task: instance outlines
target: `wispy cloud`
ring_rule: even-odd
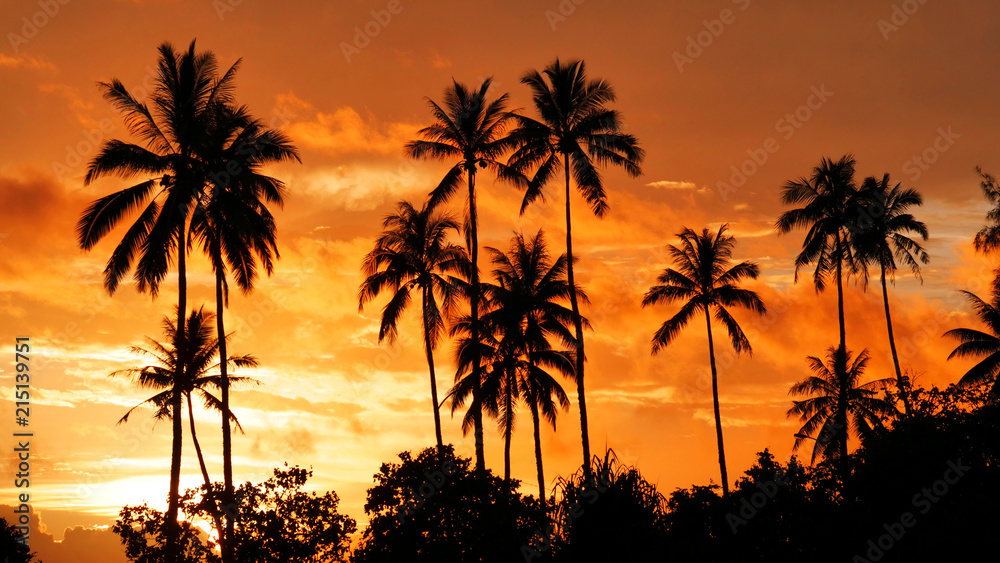
[[[659,189],[678,190],[696,190],[700,191],[695,183],[684,181],[677,181],[661,180],[652,182],[646,184],[647,187],[651,187]]]
[[[31,70],[55,70],[56,67],[51,63],[47,61],[37,59],[25,53],[10,56],[0,53],[0,68],[8,68],[12,69],[23,68]]]

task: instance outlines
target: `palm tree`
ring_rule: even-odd
[[[982,323],[986,325],[988,332],[973,329],[959,328],[950,330],[944,335],[959,340],[959,344],[951,353],[947,359],[971,357],[983,359],[964,374],[958,384],[962,387],[971,387],[983,384],[990,384],[989,398],[994,402],[1000,400],[1000,327],[1000,287],[994,286],[992,299],[989,303],[968,291],[963,292]]]
[[[981,188],[985,197],[995,207],[986,214],[987,224],[975,235],[974,244],[977,251],[988,253],[1000,247],[1000,180],[978,166],[974,169],[981,179]]]
[[[894,364],[897,385],[901,391],[905,412],[910,410],[893,334],[885,273],[895,274],[898,261],[908,266],[916,277],[920,278],[920,263],[927,264],[930,258],[922,246],[907,235],[916,234],[926,241],[929,237],[926,224],[915,219],[908,211],[909,207],[922,205],[922,197],[915,189],[902,189],[900,184],[890,187],[889,175],[885,174],[881,180],[871,177],[865,178],[859,195],[867,211],[862,216],[863,223],[854,238],[854,244],[859,256],[859,261],[866,264],[879,264],[882,290],[889,342]]]
[[[148,291],[155,297],[176,251],[178,279],[178,345],[184,347],[184,317],[186,309],[186,257],[189,216],[203,192],[207,179],[200,149],[210,120],[209,114],[214,104],[232,102],[232,82],[238,63],[219,77],[215,56],[211,52],[196,53],[193,40],[186,52],[176,52],[170,43],[160,45],[156,86],[150,98],[152,109],[146,102],[136,99],[118,79],[100,85],[105,98],[123,113],[126,126],[131,134],[141,140],[142,145],[116,140],[107,141],[89,165],[85,179],[85,186],[104,176],[115,175],[126,179],[144,175],[146,179],[134,185],[94,201],[84,212],[76,227],[79,246],[89,251],[128,215],[142,209],[113,252],[104,271],[104,287],[112,295],[135,262],[134,278],[140,292]],[[180,396],[175,396],[173,406],[174,449],[171,457],[170,490],[166,521],[166,542],[171,561],[175,556],[177,532],[181,449]]]
[[[534,201],[543,197],[542,188],[563,169],[565,184],[565,200],[567,273],[575,328],[577,389],[580,412],[584,471],[589,479],[591,466],[588,423],[584,383],[585,358],[582,316],[580,312],[573,265],[575,261],[572,244],[571,197],[571,172],[576,185],[597,217],[603,217],[608,209],[607,198],[598,165],[613,165],[621,167],[633,178],[641,175],[641,163],[645,155],[635,137],[622,132],[621,118],[618,112],[607,108],[606,104],[615,101],[614,89],[604,80],[587,78],[584,61],[573,61],[563,64],[557,59],[541,73],[532,70],[520,80],[531,88],[534,103],[541,120],[520,116],[519,146],[509,161],[513,167],[520,170],[534,169],[534,175],[522,202],[521,213]]]
[[[780,234],[786,234],[795,228],[809,228],[802,249],[795,261],[796,281],[800,267],[816,262],[813,279],[817,292],[824,291],[827,276],[834,275],[837,283],[840,347],[846,349],[846,338],[843,291],[843,269],[846,262],[850,271],[857,271],[857,265],[852,251],[851,228],[858,212],[858,190],[854,179],[855,159],[849,153],[836,162],[824,157],[814,169],[811,177],[788,181],[783,188],[782,202],[787,205],[804,203],[803,207],[784,212],[776,222],[776,228]]]
[[[671,343],[696,313],[703,312],[706,320],[712,381],[714,409],[723,493],[727,495],[729,487],[725,459],[711,318],[714,314],[716,320],[725,325],[735,352],[752,354],[751,345],[737,322],[726,307],[742,307],[760,315],[766,314],[765,305],[755,292],[737,287],[743,279],[758,279],[759,267],[748,260],[732,266],[730,261],[735,241],[734,237],[725,235],[727,227],[724,223],[715,234],[704,228],[700,235],[687,227],[677,235],[681,240],[681,246],[668,245],[668,250],[677,269],[666,268],[658,278],[659,285],[654,286],[644,295],[642,307],[684,301],[682,308],[659,328],[652,340],[652,351],[654,355]]]
[[[554,369],[568,376],[573,377],[574,359],[571,352],[553,349],[549,340],[557,336],[566,346],[574,347],[572,332],[569,328],[573,313],[558,301],[568,298],[569,289],[566,277],[566,256],[562,255],[554,263],[550,260],[543,232],[539,231],[535,237],[526,241],[522,234],[515,233],[508,253],[487,246],[492,258],[497,284],[482,284],[487,306],[481,319],[480,348],[486,370],[480,388],[482,404],[487,413],[497,419],[505,441],[505,480],[510,477],[510,449],[518,402],[523,399],[531,409],[535,442],[536,466],[539,478],[540,498],[544,501],[544,475],[541,456],[539,410],[554,427],[558,404],[564,408],[568,407],[568,397],[547,369]],[[473,386],[470,370],[472,341],[469,337],[469,319],[465,318],[453,327],[454,333],[466,336],[459,341],[459,379],[448,396],[452,398],[453,413],[471,394]],[[463,423],[467,428],[471,421],[468,412]]]
[[[551,339],[558,338],[566,347],[576,349],[574,334],[568,327],[573,321],[573,312],[560,303],[568,298],[571,290],[566,276],[568,260],[565,254],[558,257],[554,262],[550,259],[543,233],[540,229],[535,237],[526,241],[522,234],[516,232],[508,254],[488,247],[495,268],[493,272],[498,282],[491,292],[492,301],[497,304],[498,325],[506,337],[516,343],[513,347],[520,358],[520,383],[521,397],[528,405],[532,418],[536,468],[539,486],[539,499],[545,504],[544,474],[541,450],[540,413],[552,427],[556,427],[557,405],[565,410],[569,407],[568,397],[559,383],[546,368],[553,369],[569,377],[575,377],[575,359],[570,351],[552,349]],[[504,464],[509,467],[509,452]],[[586,296],[581,290],[580,297],[585,300]]]
[[[493,80],[489,77],[475,90],[455,81],[445,93],[443,108],[432,100],[427,99],[436,122],[418,132],[422,139],[407,142],[406,153],[413,158],[430,158],[455,161],[440,183],[431,193],[428,208],[433,209],[446,201],[458,191],[464,174],[468,191],[468,213],[465,226],[466,241],[471,259],[469,296],[470,300],[472,340],[478,341],[480,297],[478,262],[478,220],[475,183],[477,167],[487,169],[499,179],[517,185],[527,185],[527,180],[521,173],[498,160],[513,148],[514,140],[509,134],[515,115],[507,110],[508,98],[506,92],[490,102],[487,96]],[[481,407],[478,402],[478,392],[473,392],[473,405],[477,471],[485,471]],[[481,374],[481,363],[478,357],[478,347],[473,347],[472,374],[477,387]]]
[[[203,194],[192,217],[191,236],[201,242],[203,249],[210,259],[215,276],[217,333],[221,356],[226,357],[224,309],[228,304],[227,264],[240,291],[245,295],[251,293],[258,276],[258,261],[267,275],[272,275],[274,261],[279,258],[276,242],[276,225],[267,205],[283,206],[285,185],[279,180],[259,173],[262,165],[295,160],[300,162],[298,154],[288,138],[279,131],[265,127],[251,116],[246,108],[216,103],[209,114],[212,119],[205,136],[202,152],[208,165],[211,189]],[[224,418],[222,428],[225,502],[227,506],[235,506],[232,459],[232,431],[229,419]],[[228,411],[230,404],[228,367],[224,362],[221,366],[221,395],[223,407]],[[227,511],[226,528],[222,535],[226,538],[234,537],[235,523],[239,511]],[[229,545],[224,554],[227,561],[232,561],[236,547]]]
[[[396,212],[386,217],[383,223],[384,230],[376,240],[375,247],[363,260],[362,270],[366,278],[359,288],[359,311],[383,291],[391,291],[393,296],[383,309],[379,337],[380,344],[383,340],[396,341],[398,320],[418,290],[421,297],[421,315],[425,353],[430,375],[431,395],[437,445],[439,450],[443,447],[433,352],[443,335],[445,326],[444,317],[450,315],[456,303],[459,281],[454,275],[467,273],[467,256],[462,247],[446,241],[449,231],[458,231],[458,223],[451,217],[432,212],[427,206],[418,210],[405,200],[397,204]]]
[[[806,400],[793,401],[794,405],[788,412],[788,416],[798,415],[803,425],[796,435],[793,452],[797,450],[806,439],[815,439],[811,462],[815,464],[817,457],[839,460],[842,478],[848,478],[848,440],[851,433],[862,438],[871,433],[873,429],[882,427],[882,418],[890,416],[895,412],[893,404],[878,396],[880,391],[893,383],[893,378],[881,379],[863,384],[859,384],[870,358],[866,348],[851,362],[851,352],[839,347],[829,347],[826,365],[819,358],[810,356],[806,360],[815,374],[794,385],[788,393],[792,395],[814,395]]]
[[[148,348],[136,346],[129,347],[132,353],[154,359],[158,364],[113,371],[110,376],[125,376],[142,389],[156,390],[156,394],[127,411],[117,424],[124,424],[135,410],[144,406],[155,407],[154,419],[159,420],[172,420],[175,415],[172,406],[178,394],[186,402],[191,435],[207,491],[212,489],[212,484],[196,432],[193,409],[192,395],[197,393],[206,407],[224,414],[241,429],[235,416],[209,389],[222,387],[221,375],[209,374],[227,363],[240,368],[258,367],[258,361],[251,355],[229,357],[227,362],[213,363],[219,355],[220,341],[212,336],[212,313],[201,309],[191,312],[187,320],[185,346],[179,346],[179,332],[172,318],[165,317],[163,324],[169,346],[146,336]],[[222,538],[221,514],[213,500],[211,513],[220,536],[220,543],[224,548],[226,540]],[[230,383],[260,383],[247,377],[230,377]]]

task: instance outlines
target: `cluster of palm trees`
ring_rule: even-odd
[[[793,450],[810,438],[815,440],[814,453],[840,459],[842,469],[846,468],[847,443],[851,430],[861,436],[895,410],[895,406],[885,404],[875,396],[892,380],[885,379],[862,385],[858,381],[867,363],[868,351],[864,350],[851,362],[852,353],[847,349],[844,304],[844,281],[847,276],[856,276],[866,288],[870,268],[879,268],[888,338],[894,365],[896,386],[905,391],[907,383],[900,368],[892,326],[887,280],[901,266],[908,266],[914,275],[920,277],[920,265],[929,262],[928,254],[914,236],[927,240],[928,228],[908,211],[923,204],[918,191],[891,184],[889,175],[867,177],[859,185],[855,178],[856,162],[852,155],[845,155],[836,161],[824,157],[809,176],[788,181],[783,188],[782,200],[785,204],[802,206],[782,213],[775,224],[780,234],[798,228],[807,229],[801,251],[796,258],[796,280],[801,267],[814,264],[813,281],[817,291],[823,291],[832,276],[838,293],[839,345],[830,349],[827,366],[815,356],[807,358],[815,374],[791,388],[791,395],[814,394],[819,396],[794,403],[788,415],[798,415],[804,423],[796,438]],[[904,414],[910,408],[904,404]]]
[[[640,175],[644,153],[635,137],[623,131],[620,114],[607,106],[616,96],[607,81],[588,78],[584,62],[556,60],[541,71],[530,71],[520,81],[530,89],[537,118],[511,110],[507,93],[492,98],[490,78],[473,88],[453,81],[440,104],[428,99],[434,121],[404,148],[411,158],[444,160],[452,165],[422,205],[400,201],[362,264],[359,310],[384,293],[391,295],[381,312],[380,341],[395,341],[402,313],[418,297],[437,445],[443,448],[440,409],[450,399],[452,412],[467,406],[462,428],[475,434],[476,469],[485,472],[483,414],[496,418],[505,442],[504,474],[510,479],[510,448],[519,404],[526,404],[531,413],[540,498],[545,499],[540,437],[541,419],[555,427],[557,412],[570,406],[558,374],[576,384],[585,479],[592,479],[585,386],[584,329],[590,326],[579,305],[588,298],[575,281],[572,220],[573,186],[599,218],[609,209],[600,168],[614,165],[634,177]],[[166,44],[160,46],[156,87],[148,102],[135,99],[118,80],[100,84],[106,99],[122,112],[129,131],[140,143],[108,140],[87,168],[86,185],[108,175],[140,182],[95,201],[85,210],[76,227],[80,248],[90,250],[129,216],[135,217],[115,248],[104,271],[104,286],[112,295],[131,271],[138,289],[156,296],[173,263],[177,266],[178,294],[175,317],[164,322],[168,342],[133,348],[158,364],[117,372],[158,393],[143,403],[155,407],[155,418],[171,420],[173,432],[169,499],[165,530],[168,558],[176,541],[184,403],[206,487],[211,483],[194,428],[192,394],[222,415],[224,495],[216,501],[214,517],[224,561],[233,561],[235,520],[233,488],[231,385],[252,380],[231,374],[230,367],[255,367],[253,356],[229,356],[224,321],[230,275],[242,292],[250,294],[261,269],[270,276],[278,256],[275,221],[268,207],[283,205],[285,184],[260,172],[264,165],[300,160],[288,137],[256,120],[234,97],[234,78],[240,62],[220,73],[213,54],[196,52],[194,41],[185,52]],[[899,413],[877,393],[892,383],[906,390],[895,345],[887,283],[903,265],[918,277],[929,256],[915,237],[927,240],[927,227],[909,212],[923,202],[918,192],[891,183],[888,175],[855,181],[855,160],[848,154],[837,161],[824,158],[809,176],[786,182],[781,200],[798,207],[782,213],[775,225],[780,233],[807,229],[795,270],[814,264],[813,283],[819,292],[833,279],[838,291],[839,345],[830,348],[826,361],[808,357],[814,375],[791,387],[794,395],[811,395],[788,410],[804,422],[794,446],[814,438],[813,455],[846,461],[849,431],[862,435]],[[712,320],[722,323],[737,354],[753,350],[730,309],[741,307],[762,316],[767,310],[759,295],[738,285],[760,275],[753,262],[731,262],[735,241],[723,224],[717,231],[682,229],[679,246],[668,246],[675,267],[665,269],[642,300],[642,307],[682,302],[681,309],[663,323],[651,340],[654,355],[670,344],[694,316],[705,315],[722,488],[728,490]],[[480,170],[525,192],[519,211],[544,200],[546,186],[560,180],[565,193],[566,251],[553,259],[542,230],[531,236],[515,232],[508,250],[486,247],[492,266],[492,282],[480,278],[476,178]],[[846,343],[844,280],[855,275],[866,288],[871,269],[878,270],[896,378],[860,383],[869,358],[867,349],[853,357]],[[998,283],[991,304],[968,292],[969,299],[992,333],[960,328],[946,334],[962,341],[951,356],[988,356],[962,379],[962,384],[994,380],[1000,371],[1000,287]],[[187,312],[186,257],[198,245],[209,259],[215,279],[215,315],[201,308]],[[984,192],[998,207],[976,239],[977,250],[1000,248],[1000,184],[981,170]],[[440,401],[433,354],[447,335],[456,340],[455,383]],[[463,222],[443,209],[463,188],[467,195]],[[450,240],[461,232],[464,246]],[[910,411],[903,392],[903,416]]]
[[[175,561],[183,426],[182,400],[187,397],[191,418],[190,395],[197,388],[209,407],[222,411],[223,464],[225,493],[215,511],[216,527],[224,561],[233,562],[232,542],[236,518],[232,471],[232,425],[235,420],[230,409],[230,386],[244,380],[230,375],[228,366],[249,367],[257,364],[251,357],[227,355],[223,308],[228,304],[229,274],[243,293],[251,293],[261,267],[269,276],[278,257],[275,221],[267,206],[282,206],[285,190],[283,182],[260,173],[262,165],[300,159],[287,136],[262,124],[234,99],[234,80],[239,61],[220,74],[215,56],[210,52],[197,52],[193,41],[186,51],[176,51],[168,42],[160,46],[155,89],[148,101],[136,99],[119,80],[99,84],[105,98],[122,113],[129,133],[141,142],[107,141],[86,169],[85,185],[109,175],[141,182],[96,200],[85,210],[77,225],[78,243],[85,251],[93,248],[129,215],[136,217],[112,253],[104,272],[104,286],[112,296],[131,270],[138,289],[156,296],[173,262],[177,265],[178,293],[175,322],[166,323],[167,345],[151,342],[149,353],[161,364],[128,371],[140,386],[163,390],[148,401],[157,408],[155,416],[171,420],[173,433],[168,504],[165,526],[167,561]],[[186,256],[197,244],[209,258],[215,277],[216,315],[198,310],[188,318]],[[219,376],[205,375],[215,356],[227,359],[218,363]],[[218,388],[221,396],[218,400],[205,389]],[[210,482],[197,446],[206,484]],[[216,338],[207,337],[214,319]]]
[[[583,467],[589,469],[590,454],[585,391],[584,327],[588,324],[578,305],[586,297],[575,283],[571,203],[574,184],[599,218],[609,208],[599,166],[615,165],[638,177],[644,154],[636,139],[623,131],[619,112],[606,106],[616,98],[607,81],[588,79],[584,61],[561,62],[557,59],[541,72],[530,71],[521,80],[531,91],[538,119],[508,110],[508,93],[490,99],[491,78],[474,88],[455,82],[446,91],[442,105],[428,99],[434,122],[418,132],[421,138],[407,143],[405,152],[413,158],[445,160],[453,164],[421,208],[402,201],[362,265],[366,278],[358,293],[361,308],[383,291],[393,294],[383,311],[379,339],[394,339],[396,322],[412,291],[421,290],[422,319],[438,445],[441,437],[433,353],[449,322],[451,335],[458,338],[456,384],[447,395],[454,410],[469,403],[462,430],[474,432],[477,470],[484,471],[483,412],[497,418],[505,440],[505,475],[509,478],[511,436],[514,426],[517,402],[526,401],[532,413],[540,492],[545,497],[539,438],[539,413],[554,426],[558,406],[567,407],[568,397],[547,369],[558,371],[576,383],[580,414]],[[496,284],[480,281],[476,179],[478,169],[486,170],[499,181],[525,190],[521,212],[534,202],[543,200],[543,190],[562,170],[565,190],[566,253],[551,261],[542,231],[530,239],[516,232],[509,253],[490,248]],[[458,229],[457,220],[438,211],[463,185],[467,188],[467,207],[463,226],[466,248],[447,243],[443,233]],[[468,304],[468,313],[454,309],[459,302]],[[552,341],[558,340],[563,349],[553,348]],[[570,308],[559,303],[568,299]]]

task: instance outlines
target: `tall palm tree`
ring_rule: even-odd
[[[797,450],[806,439],[815,439],[811,462],[820,457],[839,460],[842,479],[848,478],[848,439],[851,434],[863,438],[874,429],[882,426],[882,419],[893,414],[895,410],[892,404],[879,396],[880,391],[893,383],[893,377],[859,384],[870,358],[866,348],[851,362],[851,352],[839,347],[831,347],[828,352],[826,365],[820,358],[810,356],[806,359],[815,374],[794,385],[788,393],[792,395],[813,395],[808,399],[793,401],[794,405],[788,412],[788,416],[799,416],[803,425],[796,435],[793,452]]]
[[[478,215],[476,203],[476,167],[487,169],[498,179],[517,185],[527,185],[527,179],[518,171],[498,161],[514,147],[514,140],[509,134],[514,122],[515,114],[507,109],[509,96],[505,93],[490,101],[487,96],[493,80],[489,77],[475,90],[455,81],[445,94],[443,107],[428,99],[435,122],[417,132],[423,138],[406,143],[407,154],[413,158],[455,161],[438,186],[431,192],[428,207],[434,209],[452,197],[459,189],[464,175],[468,192],[468,212],[465,225],[466,240],[471,260],[469,283],[472,340],[478,342],[480,297],[478,262]],[[478,402],[478,393],[473,393],[473,412],[476,448],[476,471],[485,471],[485,465],[481,409]],[[478,357],[478,347],[471,347],[473,354],[472,373],[476,387],[481,376],[481,363]]]
[[[268,276],[273,273],[274,261],[280,257],[276,244],[276,225],[267,205],[283,206],[285,187],[281,181],[259,173],[263,165],[291,161],[300,161],[297,151],[283,133],[266,127],[251,116],[246,107],[215,103],[208,114],[211,118],[201,151],[207,164],[210,189],[203,193],[192,217],[191,236],[200,242],[211,263],[215,277],[217,334],[221,356],[226,357],[224,309],[228,304],[227,266],[241,292],[246,295],[251,293],[258,276],[258,261]],[[232,459],[232,431],[229,419],[224,418],[222,428],[225,503],[227,507],[235,507]],[[221,397],[223,407],[228,410],[230,405],[228,366],[224,362],[221,367]],[[226,528],[221,535],[226,538],[233,538],[238,510],[227,510]],[[223,558],[229,563],[235,556],[236,546],[227,544]]]
[[[744,352],[752,354],[751,345],[737,322],[726,307],[742,307],[760,315],[766,314],[766,307],[757,294],[750,290],[739,288],[738,284],[745,279],[756,279],[759,275],[759,267],[748,260],[731,266],[732,251],[735,244],[734,237],[726,235],[727,225],[723,224],[715,234],[704,228],[701,235],[686,227],[678,236],[682,242],[680,247],[669,244],[668,248],[677,269],[667,268],[658,277],[659,285],[654,286],[644,295],[642,307],[679,301],[685,302],[680,310],[660,327],[652,339],[652,350],[654,355],[672,342],[692,317],[701,311],[705,315],[708,338],[714,409],[723,493],[728,494],[729,487],[725,458],[718,389],[718,380],[711,320],[713,316],[726,327],[733,347],[737,354]]]
[[[971,357],[983,359],[964,374],[958,384],[963,387],[970,387],[991,382],[989,396],[992,401],[1000,401],[1000,328],[1000,287],[994,286],[991,302],[987,302],[969,291],[963,291],[981,322],[986,325],[988,332],[974,329],[960,328],[950,330],[944,334],[960,342],[947,359]]]
[[[426,206],[418,210],[408,201],[399,201],[396,212],[386,217],[383,223],[384,230],[376,240],[374,249],[366,255],[362,265],[362,271],[366,277],[359,289],[359,311],[384,291],[392,291],[392,297],[383,309],[378,341],[388,340],[391,344],[396,338],[398,321],[406,307],[410,304],[413,294],[419,292],[421,299],[421,317],[426,358],[430,375],[431,395],[437,445],[440,451],[443,445],[433,352],[443,335],[445,326],[444,318],[450,315],[456,304],[459,282],[456,276],[467,273],[467,255],[462,247],[449,242],[447,238],[449,231],[459,231],[456,219],[433,212]]]
[[[858,270],[852,249],[851,226],[856,219],[858,212],[858,189],[854,180],[855,160],[849,153],[836,162],[824,157],[814,169],[810,178],[802,178],[788,181],[783,188],[782,202],[787,205],[804,203],[802,207],[784,212],[776,222],[776,228],[780,234],[786,234],[795,228],[808,228],[802,249],[795,260],[796,282],[800,267],[816,262],[813,278],[817,292],[824,291],[827,277],[833,274],[837,285],[840,347],[846,349],[846,337],[843,290],[843,272],[845,264],[851,273]]]
[[[889,342],[894,364],[897,384],[901,392],[905,411],[910,412],[904,380],[901,371],[893,333],[886,280],[886,273],[893,275],[897,268],[897,261],[908,266],[916,277],[920,278],[920,263],[928,264],[929,256],[923,247],[907,235],[912,234],[919,235],[924,240],[928,240],[928,230],[924,223],[915,219],[908,211],[910,207],[922,205],[922,197],[915,189],[903,189],[899,183],[890,187],[889,175],[885,174],[880,180],[870,176],[863,181],[860,194],[865,209],[859,229],[854,236],[854,244],[859,256],[859,261],[865,264],[877,264],[879,268]]]
[[[186,255],[190,215],[206,186],[205,163],[200,152],[210,119],[209,113],[216,103],[232,103],[232,82],[238,63],[219,76],[215,57],[211,52],[197,53],[193,40],[186,52],[177,52],[169,42],[160,46],[156,85],[148,103],[137,99],[117,79],[100,84],[104,97],[122,113],[128,130],[142,145],[114,139],[107,141],[89,165],[85,179],[85,186],[104,176],[115,175],[127,180],[141,175],[147,178],[134,185],[94,201],[84,212],[76,227],[79,246],[89,251],[128,215],[142,209],[113,252],[104,271],[104,286],[112,295],[135,263],[134,279],[140,292],[149,291],[155,298],[175,252],[178,272],[178,344],[183,349],[186,302]],[[176,557],[177,521],[180,474],[181,400],[175,395],[173,408],[174,449],[171,456],[170,491],[165,525],[169,561]]]
[[[197,435],[194,417],[192,395],[198,394],[207,408],[224,413],[240,429],[239,423],[235,416],[209,389],[222,387],[221,376],[210,373],[228,363],[240,368],[258,367],[258,361],[251,355],[229,357],[227,362],[212,363],[219,357],[220,341],[212,336],[212,313],[202,309],[191,312],[187,320],[185,333],[186,345],[181,347],[178,339],[179,332],[172,318],[165,317],[163,324],[169,346],[146,336],[148,349],[138,346],[129,347],[132,353],[153,359],[158,363],[111,372],[110,376],[125,376],[142,389],[156,390],[156,394],[127,411],[117,424],[124,424],[135,410],[144,406],[151,406],[155,408],[154,418],[158,420],[172,420],[175,415],[172,406],[178,394],[186,402],[191,435],[202,474],[207,490],[211,490],[212,484]],[[222,538],[223,527],[221,514],[213,500],[211,513],[220,536],[220,544],[224,546],[226,540]],[[259,383],[247,377],[230,377],[230,384]]]
[[[557,59],[542,72],[530,71],[520,81],[531,88],[534,104],[540,116],[539,120],[521,116],[517,151],[511,156],[510,164],[518,170],[534,169],[534,175],[522,202],[521,213],[534,201],[543,198],[543,186],[556,177],[561,166],[565,184],[565,200],[567,273],[575,328],[577,393],[580,408],[583,467],[587,478],[591,478],[591,467],[588,420],[585,396],[584,373],[585,358],[582,316],[580,312],[574,272],[574,256],[572,244],[571,177],[597,217],[603,217],[609,208],[599,165],[621,166],[632,178],[641,175],[641,163],[645,155],[635,136],[623,133],[620,113],[605,106],[616,99],[612,86],[602,79],[588,79],[584,61],[571,61],[564,64]]]

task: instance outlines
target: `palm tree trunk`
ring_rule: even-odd
[[[909,414],[910,410],[909,401],[907,394],[907,389],[904,388],[904,381],[902,377],[896,348],[894,339],[885,274],[885,265],[881,264],[881,282],[883,294],[886,319],[889,342],[893,359],[897,383],[897,388],[901,396],[904,408],[904,414]]]
[[[838,456],[840,463],[840,472],[843,483],[845,486],[849,477],[848,454],[848,447],[849,433],[846,398],[838,404],[837,421]],[[842,387],[841,393],[844,398],[849,391],[846,387]]]
[[[840,233],[838,231],[836,239],[836,254],[837,264],[836,269],[838,297],[839,330],[840,346],[846,355],[846,333],[845,324],[844,301],[843,285],[842,281],[843,245]]]
[[[469,196],[469,242],[472,265],[470,276],[471,293],[470,300],[471,317],[472,321],[470,334],[474,346],[472,375],[473,379],[473,398],[471,407],[473,414],[476,457],[476,472],[482,474],[486,469],[484,451],[484,443],[482,413],[482,409],[480,401],[481,369],[481,357],[479,343],[479,307],[480,295],[478,263],[478,239],[477,226],[478,220],[475,195],[475,161],[467,168]]]
[[[216,248],[218,262],[216,266],[217,336],[219,347],[221,383],[223,460],[224,482],[224,491],[223,504],[226,515],[225,529],[218,528],[222,541],[222,549],[223,561],[227,563],[234,563],[234,547],[230,540],[234,537],[235,521],[239,511],[235,504],[233,485],[232,450],[232,433],[230,417],[230,382],[228,374],[228,359],[226,338],[224,324],[224,313],[225,305],[223,293],[224,276],[225,274],[221,256],[221,248]]]
[[[172,443],[168,507],[165,524],[166,528],[165,551],[169,563],[177,561],[179,554],[178,540],[179,536],[179,526],[177,520],[179,505],[179,496],[182,444],[181,397],[179,391],[175,391],[171,399],[172,423]],[[186,358],[186,261],[187,235],[185,224],[178,233],[178,319],[176,329],[176,343],[178,358]],[[184,377],[185,361],[179,361],[175,369],[175,381],[180,381]]]
[[[723,496],[728,495],[729,491],[728,478],[725,459],[722,427],[720,411],[716,363],[714,353],[714,346],[711,325],[710,309],[706,305],[705,310],[712,377],[712,383],[714,410],[719,456],[719,461],[722,481]]]
[[[440,453],[443,447],[443,443],[439,410],[438,396],[436,386],[436,381],[431,338],[429,332],[429,292],[430,288],[425,286],[423,289],[423,322],[426,359],[428,364],[430,377],[431,393],[437,447]]]
[[[585,478],[589,483],[592,479],[592,473],[590,463],[590,452],[588,422],[584,384],[584,369],[585,359],[582,321],[577,298],[574,273],[572,243],[570,173],[568,154],[563,154],[566,189],[566,198],[565,207],[566,211],[567,263],[567,278],[570,289],[570,297],[577,345],[576,354],[576,373],[577,391],[580,410],[581,432],[581,437],[583,453],[583,466]]]
[[[221,537],[222,525],[221,517],[214,498],[212,482],[208,473],[207,468],[199,442],[197,438],[192,403],[190,395],[186,395],[187,407],[191,434],[193,443],[204,481],[206,489],[206,495],[216,530],[220,533],[220,546],[224,552],[226,548],[226,541]],[[223,416],[227,416],[224,412]]]
[[[529,398],[529,406],[531,411],[533,424],[534,442],[534,449],[539,490],[539,497],[544,511],[546,507],[546,501],[544,485],[544,478],[542,456],[540,436],[540,425],[538,411],[538,406],[535,400]]]
[[[507,423],[505,429],[504,478],[505,482],[510,480],[510,459],[512,434],[513,420],[513,368],[505,369],[506,387],[504,396],[507,419]]]

